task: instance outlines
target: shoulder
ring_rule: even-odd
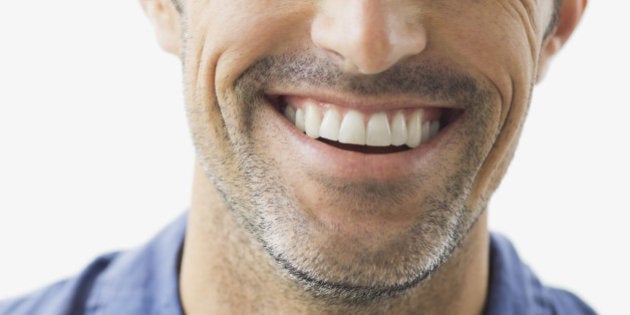
[[[540,302],[550,314],[596,314],[595,311],[580,298],[571,292],[561,289],[546,287],[546,291],[544,295],[545,299]]]
[[[75,314],[181,314],[181,309],[178,290],[178,271],[180,254],[184,238],[187,216],[183,215],[167,227],[145,245],[133,250],[103,255],[96,259],[77,276],[57,283],[24,297],[6,301],[0,301],[0,315],[44,314],[48,315]]]
[[[576,295],[565,290],[554,288],[544,285],[529,267],[522,262],[515,248],[507,238],[501,235],[492,233],[491,237],[490,256],[490,278],[486,309],[486,314],[490,315],[499,314],[548,314],[587,315],[596,314],[594,310]]]
[[[100,257],[96,259],[77,276],[73,278],[61,281],[47,287],[25,296],[5,301],[0,301],[0,314],[9,314],[13,315],[30,314],[81,314],[87,307],[87,300],[93,291],[98,278],[108,267],[119,253],[112,253]]]

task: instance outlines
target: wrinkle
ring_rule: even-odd
[[[510,106],[505,114],[502,107],[501,114],[501,123],[499,127],[495,136],[497,136],[504,133],[504,129],[515,106]],[[510,88],[511,86],[510,93],[510,104],[514,105],[516,101],[515,98],[515,94],[516,86],[514,78],[510,77]]]
[[[538,26],[534,12],[537,6],[538,0],[522,0],[516,1],[494,0],[509,13],[517,18],[522,24],[529,45],[531,61],[535,64],[537,60],[538,51],[536,43],[537,41],[537,35],[539,32]]]

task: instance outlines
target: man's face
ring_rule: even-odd
[[[182,52],[189,119],[200,164],[240,223],[258,240],[266,252],[294,278],[318,295],[359,299],[395,294],[418,283],[442,264],[480,216],[511,158],[529,102],[531,89],[536,79],[544,33],[551,16],[552,0],[461,1],[457,0],[346,1],[222,0],[183,2],[183,37]]]

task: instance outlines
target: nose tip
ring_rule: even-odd
[[[404,58],[419,54],[425,49],[427,42],[426,30],[420,24],[418,20],[409,24],[409,17],[392,5],[386,5],[378,1],[370,1],[352,0],[344,1],[333,0],[335,5],[324,5],[313,21],[311,29],[311,37],[315,45],[337,56],[341,61],[346,71],[350,71],[365,74],[374,74],[382,72],[390,68]]]

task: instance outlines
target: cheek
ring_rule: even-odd
[[[458,30],[447,35],[452,38],[443,51],[453,52],[452,60],[458,60],[477,77],[483,79],[492,86],[498,93],[498,99],[492,111],[492,119],[493,125],[488,136],[492,138],[494,143],[479,174],[477,191],[478,195],[487,195],[497,184],[510,160],[528,110],[531,96],[531,87],[535,80],[538,49],[536,45],[536,40],[531,37],[533,30],[528,28],[520,20],[512,18],[508,13],[494,18],[480,16],[475,19],[468,18],[462,20],[475,21],[468,29],[461,25],[456,25]],[[500,165],[503,170],[498,169],[496,165]],[[479,30],[485,30],[482,34]]]
[[[192,2],[186,11],[185,26],[184,65],[186,93],[190,123],[194,133],[198,134],[198,142],[205,144],[203,147],[219,148],[228,146],[225,124],[234,124],[235,117],[239,117],[237,108],[221,107],[216,105],[235,104],[233,93],[234,83],[239,76],[259,58],[284,50],[290,45],[294,46],[297,39],[304,38],[304,32],[308,32],[307,23],[310,10],[306,5],[279,5],[279,1],[223,0],[225,1],[212,1]]]
[[[469,203],[470,208],[477,208],[486,201],[498,184],[512,157],[529,105],[532,85],[535,79],[541,38],[536,26],[532,26],[529,20],[524,21],[521,16],[512,11],[514,4],[506,0],[513,6],[499,6],[499,2],[491,2],[498,7],[474,10],[467,8],[457,12],[458,19],[430,20],[436,31],[434,44],[435,50],[444,54],[463,68],[467,69],[472,75],[489,84],[497,91],[498,98],[491,112],[492,117],[487,136],[492,145],[478,174]],[[480,1],[479,3],[490,3],[490,1]]]
[[[436,33],[433,38],[438,51],[444,53],[477,76],[489,80],[501,93],[504,100],[512,99],[510,91],[516,88],[524,88],[529,89],[530,82],[535,75],[535,66],[537,62],[541,44],[538,32],[538,18],[529,18],[530,14],[524,1],[504,0],[506,1],[480,1],[464,6],[449,8],[449,15],[456,15],[457,19],[435,18],[429,20]]]
[[[276,54],[304,46],[304,41],[309,39],[309,26],[313,11],[311,3],[302,1],[287,3],[283,1],[268,1],[233,0],[229,1],[221,1],[210,8],[205,15],[198,20],[198,32],[205,33],[203,47],[198,47],[206,51],[200,54],[201,58],[214,58],[214,60],[206,60],[205,64],[216,64],[215,75],[218,98],[222,99],[231,92],[234,82],[245,70],[259,59],[263,57]]]

